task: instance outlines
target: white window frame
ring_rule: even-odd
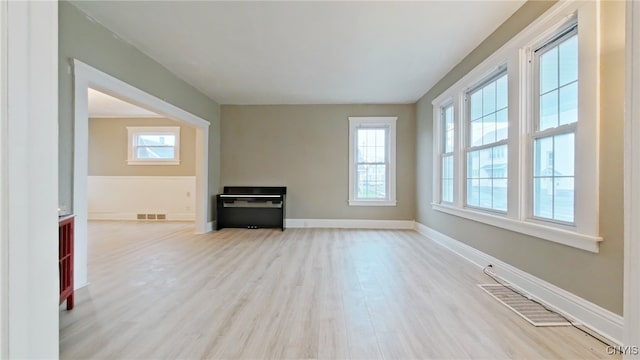
[[[153,127],[147,126],[138,127],[134,126],[127,126],[128,138],[128,154],[127,165],[180,165],[180,127],[178,126]],[[158,159],[138,158],[137,155],[135,138],[142,135],[175,135],[174,158],[170,159]]]
[[[433,209],[446,213],[573,247],[597,253],[602,239],[599,235],[599,202],[599,128],[600,106],[599,102],[600,28],[598,2],[564,1],[555,5],[443,93],[433,101],[434,160]],[[579,68],[578,99],[579,104],[576,137],[575,187],[576,199],[573,226],[534,219],[532,215],[532,197],[533,143],[531,138],[534,122],[534,70],[532,64],[533,51],[566,28],[567,24],[578,19]],[[507,66],[509,95],[508,188],[508,212],[504,214],[464,207],[464,201],[466,161],[463,157],[467,130],[464,125],[468,116],[465,109],[465,96],[469,89],[498,71],[502,66]],[[440,108],[452,101],[455,107],[456,135],[454,185],[454,204],[441,202],[440,158],[442,130]]]
[[[396,127],[397,117],[393,116],[386,116],[382,117],[374,116],[367,116],[363,117],[349,117],[349,197],[348,202],[349,206],[397,206],[396,195]],[[387,197],[384,199],[361,199],[356,197],[356,173],[357,169],[356,164],[356,137],[358,128],[376,128],[386,127],[388,131],[387,156],[388,159],[386,191]]]

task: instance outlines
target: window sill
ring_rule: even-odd
[[[599,253],[599,243],[604,240],[601,237],[581,234],[574,231],[566,230],[531,222],[516,220],[496,215],[488,214],[468,209],[464,209],[441,204],[432,203],[432,208],[437,211],[479,222],[532,236],[568,246],[588,251],[595,253]]]
[[[128,160],[126,165],[157,165],[161,166],[168,165],[180,165],[180,161],[178,160],[166,160],[168,161],[160,160],[141,161],[139,160]]]
[[[348,200],[349,206],[396,206],[397,202],[394,200]]]

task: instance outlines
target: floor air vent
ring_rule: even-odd
[[[519,294],[500,284],[480,284],[479,287],[533,325],[538,327],[547,326],[572,326],[566,319],[559,315],[546,309],[539,304]]]

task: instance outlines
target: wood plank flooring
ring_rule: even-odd
[[[571,327],[535,328],[490,297],[475,285],[492,282],[479,269],[413,231],[314,229],[260,230],[227,229],[203,235],[192,235],[193,225],[186,223],[91,222],[89,226],[89,286],[77,291],[74,311],[60,310],[60,351],[63,359],[198,359],[202,358],[249,359],[398,359],[485,358],[571,359],[620,358],[608,355],[604,345]]]

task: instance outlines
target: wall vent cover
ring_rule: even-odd
[[[544,308],[544,307],[528,298],[521,295],[500,284],[482,284],[477,285],[494,298],[523,318],[533,325],[538,327],[549,326],[571,326],[571,323],[561,316]]]

